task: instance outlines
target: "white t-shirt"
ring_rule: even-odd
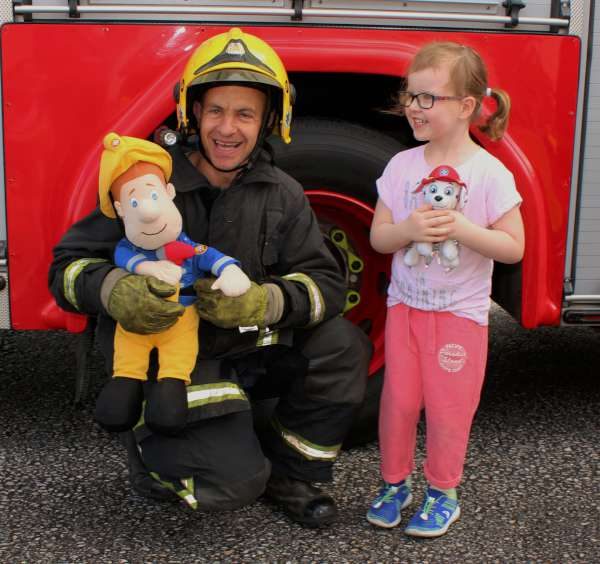
[[[481,325],[488,325],[493,260],[459,244],[459,266],[449,272],[435,260],[427,267],[422,259],[416,266],[410,267],[404,264],[405,248],[394,253],[392,264],[392,278],[388,291],[388,308],[400,302],[421,310],[450,312],[458,316],[471,319]],[[497,159],[481,147],[467,162],[455,168],[467,189],[467,202],[460,211],[472,222],[486,228],[498,221],[501,217],[521,202],[522,198],[517,191],[512,173]],[[377,183],[379,198],[391,210],[394,223],[405,220],[412,211],[423,204],[423,192],[415,193],[414,189],[434,169],[425,161],[424,150],[425,144],[397,154],[391,159]]]

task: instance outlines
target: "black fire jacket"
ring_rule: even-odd
[[[192,240],[209,245],[239,260],[244,271],[255,283],[274,282],[282,288],[286,302],[283,319],[271,329],[282,330],[311,326],[341,313],[345,299],[345,282],[336,261],[325,244],[319,225],[300,184],[272,164],[270,156],[265,150],[251,169],[238,177],[229,188],[222,190],[212,187],[207,180],[189,161],[179,146],[170,150],[173,158],[173,174],[171,180],[176,189],[175,203],[183,216],[183,229]],[[53,260],[49,273],[49,287],[59,306],[65,310],[98,316],[99,324],[112,323],[100,300],[100,287],[105,276],[113,267],[113,254],[116,243],[125,235],[121,221],[107,218],[97,209],[71,227],[53,251]],[[224,330],[202,322],[201,355],[210,357],[237,350],[248,350],[250,341],[256,342],[256,335],[239,333],[238,329]]]

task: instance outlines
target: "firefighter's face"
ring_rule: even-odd
[[[172,184],[165,184],[162,178],[154,174],[147,174],[135,178],[123,184],[120,189],[118,194],[113,193],[114,205],[117,213],[123,220],[126,236],[135,245],[146,250],[155,250],[172,241],[176,240],[182,229],[182,220],[181,215],[173,202],[175,195],[175,190]]]
[[[266,104],[266,94],[253,88],[234,85],[209,88],[205,93],[201,101],[196,101],[193,106],[193,111],[197,121],[200,134],[200,140],[207,155],[215,166],[226,171],[234,169],[247,161],[256,144],[261,126]],[[203,159],[201,169],[212,183],[219,186],[228,186],[238,171],[226,172],[219,172]]]
[[[428,109],[420,108],[415,98],[405,112],[415,138],[419,141],[441,142],[450,146],[462,139],[463,134],[468,131],[471,112],[466,111],[464,100],[435,100],[432,107]],[[409,74],[407,81],[407,90],[413,94],[427,93],[437,96],[456,96],[450,84],[449,69],[445,66],[437,68],[428,68]]]

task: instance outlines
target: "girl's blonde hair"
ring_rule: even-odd
[[[470,121],[474,121],[479,117],[484,96],[489,95],[495,99],[497,107],[495,111],[483,124],[478,126],[481,131],[493,140],[501,139],[507,127],[511,104],[509,95],[503,90],[495,88],[489,90],[487,69],[480,55],[470,47],[453,42],[433,42],[423,46],[414,57],[408,69],[408,74],[430,68],[438,68],[445,64],[449,66],[450,85],[457,96],[472,96],[476,101],[476,105]]]

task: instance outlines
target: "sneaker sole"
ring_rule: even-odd
[[[418,529],[405,529],[405,534],[409,536],[424,538],[433,538],[437,537],[442,536],[447,532],[450,526],[460,518],[461,513],[460,506],[458,506],[456,511],[449,520],[444,527],[438,530],[434,531],[430,531]]]
[[[367,521],[372,524],[379,527],[384,528],[393,528],[399,525],[401,521],[401,516],[400,514],[397,520],[392,522],[388,522],[377,519],[375,516],[371,516],[368,511],[366,517]],[[412,502],[413,498],[410,492],[404,503],[402,504],[401,509],[402,510],[409,506]]]

